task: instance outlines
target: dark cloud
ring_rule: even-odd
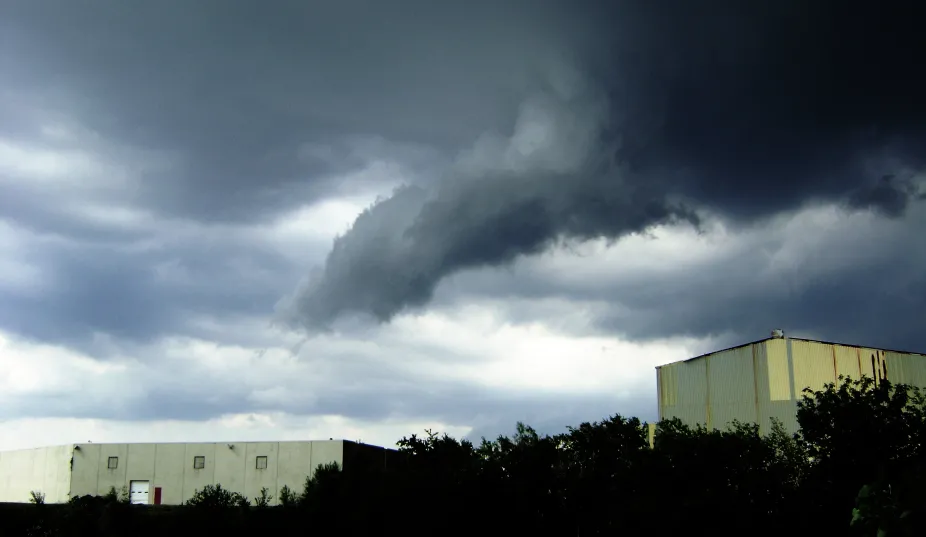
[[[615,2],[607,11],[610,28],[589,22],[587,32],[607,32],[606,50],[575,58],[581,48],[572,49],[571,64],[548,63],[548,79],[527,96],[510,137],[482,137],[464,160],[468,165],[450,175],[418,210],[400,200],[411,191],[400,191],[393,200],[372,208],[334,247],[323,270],[298,292],[288,316],[314,330],[345,314],[361,312],[385,321],[402,310],[427,304],[439,280],[462,269],[509,263],[518,256],[536,254],[558,240],[622,236],[674,218],[698,221],[680,201],[746,222],[822,200],[842,200],[854,207],[872,207],[889,216],[900,216],[917,191],[880,177],[923,166],[926,143],[926,81],[914,73],[919,50],[926,47],[926,39],[917,27],[921,7],[890,5],[874,14],[860,3],[742,2],[658,2]],[[404,205],[401,214],[392,216],[397,204]]]
[[[883,174],[894,173],[897,165],[921,166],[926,106],[921,98],[926,82],[912,74],[924,38],[914,22],[923,16],[923,6],[902,2],[888,2],[883,9],[873,10],[864,2],[719,2],[615,3],[619,19],[616,74],[627,79],[614,94],[622,106],[632,109],[632,120],[618,127],[628,144],[623,153],[636,168],[661,176],[664,186],[728,213],[746,217],[790,207],[811,199],[841,196],[862,184],[876,182]],[[658,122],[645,136],[635,136],[641,125]]]
[[[869,215],[831,210],[822,219],[804,218],[788,224],[767,220],[725,236],[721,243],[731,248],[713,248],[712,258],[691,260],[681,251],[657,270],[621,271],[621,277],[608,277],[603,281],[565,277],[543,259],[518,264],[510,271],[488,269],[462,273],[441,283],[435,294],[435,307],[448,308],[477,297],[497,301],[505,317],[515,323],[539,319],[553,323],[564,314],[560,310],[544,311],[535,304],[536,299],[561,298],[578,310],[593,305],[595,331],[636,341],[656,341],[675,336],[711,338],[710,348],[701,348],[705,352],[766,337],[773,328],[783,328],[791,335],[917,352],[926,351],[926,337],[921,328],[926,319],[926,240],[921,231],[924,225],[923,206],[897,220],[883,220],[876,211]],[[646,246],[620,246],[626,256],[648,256]],[[605,276],[607,267],[593,272]]]
[[[918,192],[918,188],[909,177],[897,178],[894,174],[884,175],[877,184],[864,186],[852,193],[849,199],[849,205],[855,208],[872,208],[890,217],[899,217],[903,215],[911,201],[923,198],[924,194]]]
[[[386,4],[373,1],[279,1],[271,7],[259,1],[167,1],[145,6],[107,1],[47,1],[6,3],[3,8],[5,87],[11,96],[29,95],[45,107],[63,109],[106,138],[175,154],[182,167],[168,175],[149,178],[141,187],[147,203],[165,213],[224,220],[254,219],[347,186],[330,176],[351,168],[352,162],[307,160],[301,148],[307,143],[331,144],[354,136],[380,136],[394,143],[424,143],[453,151],[488,127],[501,125],[509,119],[519,91],[538,63],[561,40],[554,27],[576,28],[572,17],[553,2],[480,2],[440,4],[414,0]],[[0,117],[16,117],[16,111],[3,108]]]
[[[409,184],[363,213],[281,310],[286,321],[314,330],[340,322],[356,335],[382,336],[374,329],[364,332],[351,316],[388,320],[403,311],[480,292],[497,299],[560,296],[567,301],[609,303],[593,328],[634,340],[681,334],[751,340],[776,327],[866,344],[923,348],[923,240],[909,232],[887,245],[863,241],[838,247],[871,250],[874,261],[778,280],[762,280],[765,242],[697,270],[647,274],[607,285],[567,286],[533,274],[494,270],[575,240],[621,237],[667,221],[697,225],[707,212],[740,226],[771,224],[770,216],[828,200],[912,226],[926,144],[926,79],[919,76],[923,5],[887,1],[874,10],[861,2],[605,1],[528,0],[451,2],[358,0],[246,2],[168,0],[148,3],[39,0],[0,4],[0,144],[25,152],[0,167],[0,217],[31,238],[22,249],[44,276],[38,290],[0,288],[0,328],[29,338],[77,348],[99,358],[109,356],[97,334],[140,345],[171,335],[197,335],[232,344],[250,337],[228,329],[236,319],[265,316],[305,270],[243,226],[273,219],[289,209],[339,195],[388,191],[398,178]],[[340,414],[365,420],[407,415],[475,425],[474,437],[508,433],[519,419],[549,431],[616,412],[653,418],[652,389],[634,399],[544,394],[520,395],[458,382],[394,377],[344,352],[320,351],[320,360],[341,365],[324,391],[288,401],[250,399],[252,386],[226,378],[207,379],[191,389],[178,369],[144,400],[118,405],[51,394],[38,405],[8,406],[7,415],[69,415],[133,419],[206,418],[227,412],[282,409],[294,413]],[[483,269],[492,281],[482,286],[466,278],[454,297],[445,284],[466,269]],[[413,350],[448,361],[465,359],[436,348]],[[383,162],[396,164],[389,173],[358,173]],[[540,315],[511,307],[507,312],[515,321]],[[802,255],[820,260],[839,250],[835,247]],[[53,182],[36,181],[48,166],[56,170]],[[218,322],[213,330],[193,323],[196,316]],[[105,183],[110,175],[131,177],[126,183]]]

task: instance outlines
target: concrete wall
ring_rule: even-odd
[[[278,502],[280,488],[285,485],[298,492],[302,491],[306,479],[319,465],[334,462],[344,467],[344,442],[339,440],[332,441],[247,443],[211,443],[109,444],[80,444],[75,452],[71,484],[71,495],[104,495],[112,487],[118,489],[129,486],[131,481],[149,481],[151,502],[154,502],[156,488],[160,488],[161,503],[167,505],[183,503],[191,498],[195,492],[210,484],[221,484],[223,488],[240,493],[252,500],[260,495],[261,488],[266,487],[274,497],[273,504]],[[258,469],[255,463],[258,456],[267,456],[267,469]],[[200,469],[194,468],[194,457],[205,457],[205,466]],[[109,457],[119,457],[116,469],[108,468]]]
[[[797,403],[801,398],[804,389],[819,390],[827,383],[834,383],[841,374],[856,379],[864,375],[879,381],[886,378],[895,383],[906,383],[926,389],[926,356],[792,338],[765,340],[656,368],[660,419],[675,417],[692,426],[700,424],[717,429],[724,428],[734,420],[759,424],[761,433],[769,430],[773,418],[781,421],[788,432],[796,432],[799,427],[796,418]]]
[[[0,452],[0,502],[29,502],[31,490],[45,493],[46,503],[58,503],[67,501],[70,484],[70,463],[72,446],[66,445],[4,452]]]

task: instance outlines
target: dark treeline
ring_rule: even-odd
[[[673,419],[657,424],[654,450],[648,447],[646,426],[637,419],[614,416],[599,422],[581,424],[555,436],[542,435],[519,423],[515,435],[477,444],[440,434],[413,435],[399,442],[402,464],[382,471],[324,466],[298,491],[266,491],[251,500],[217,486],[200,491],[185,507],[126,506],[114,490],[109,498],[76,498],[67,506],[35,506],[4,522],[35,535],[165,535],[192,531],[303,535],[332,531],[340,535],[365,535],[389,532],[449,532],[472,535],[812,535],[926,536],[926,482],[924,440],[926,436],[926,402],[918,389],[864,378],[827,386],[819,392],[806,391],[798,405],[799,434],[787,435],[778,423],[762,436],[757,425],[734,423],[722,432],[689,427]],[[269,507],[275,496],[286,505]]]

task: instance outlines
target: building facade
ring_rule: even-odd
[[[834,383],[841,374],[856,379],[864,375],[879,381],[883,379],[926,388],[926,355],[787,337],[776,330],[771,338],[657,367],[658,404],[659,418],[677,418],[689,425],[701,424],[714,429],[722,429],[734,420],[758,424],[762,433],[769,431],[772,417],[780,420],[788,432],[797,432],[796,409],[804,388],[819,390],[827,383]]]
[[[216,484],[252,499],[259,496],[262,488],[267,488],[273,496],[272,503],[279,503],[279,490],[285,485],[300,494],[306,480],[320,464],[337,463],[346,470],[367,470],[382,469],[395,462],[396,450],[341,440],[320,441],[200,443],[79,444],[0,452],[0,502],[28,502],[32,491],[43,492],[47,503],[61,503],[83,495],[105,495],[111,488],[128,490],[132,503],[178,505],[188,500],[206,485]]]

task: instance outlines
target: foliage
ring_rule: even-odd
[[[314,532],[337,531],[339,535],[366,535],[388,531],[407,531],[409,527],[444,528],[460,534],[601,535],[760,535],[803,534],[896,537],[924,535],[926,496],[926,404],[919,390],[891,383],[844,379],[817,391],[806,391],[798,405],[799,434],[787,434],[781,423],[771,419],[762,425],[735,422],[718,431],[669,419],[656,424],[655,448],[648,447],[646,423],[618,415],[572,427],[557,435],[545,435],[519,422],[512,435],[474,442],[431,431],[400,439],[398,457],[386,465],[322,464],[305,481],[301,494],[283,486],[278,493],[281,509],[272,508],[270,491],[264,487],[254,503],[267,509],[242,510],[248,499],[219,485],[204,487],[176,515],[175,529],[163,529],[164,519],[110,500],[118,494],[114,488],[103,498],[73,498],[67,507],[68,516],[22,527],[35,528],[50,524],[91,533],[109,509],[116,528],[134,528],[132,535],[160,535],[186,531],[258,533],[301,533],[287,528],[310,528]]]
[[[193,495],[186,503],[186,505],[205,509],[225,509],[233,507],[250,507],[248,499],[239,493],[222,488],[221,484],[207,485],[201,490],[195,491]]]
[[[298,505],[301,500],[301,496],[291,489],[286,484],[279,490],[279,500],[280,504],[284,507],[290,507]]]
[[[254,499],[254,504],[256,507],[263,508],[269,507],[271,501],[273,497],[269,492],[269,489],[266,487],[262,487],[260,491],[260,495]]]
[[[130,504],[130,493],[127,486],[120,487],[122,488],[118,490],[113,486],[111,486],[109,491],[103,497],[106,501],[111,502],[125,504]]]
[[[920,389],[883,380],[878,381],[866,376],[856,380],[840,376],[838,383],[827,384],[819,391],[805,390],[798,407],[798,420],[801,426],[800,436],[813,462],[805,487],[809,503],[830,516],[850,512],[851,526],[868,535],[887,535],[902,534],[922,519],[922,509],[924,505],[923,466],[926,455],[926,398]]]
[[[45,504],[45,494],[40,491],[32,490],[34,491],[30,491],[30,496],[29,500],[31,504],[41,505]]]

